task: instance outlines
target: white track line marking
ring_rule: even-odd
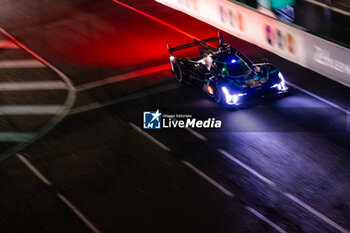
[[[156,144],[163,149],[167,151],[170,151],[170,149],[166,146],[150,135],[138,127],[134,124],[130,122],[129,121],[129,125],[133,128],[138,132],[146,137]]]
[[[182,160],[181,162],[194,171],[199,175],[210,183],[221,191],[225,194],[230,197],[234,197],[234,195],[232,193],[222,186],[215,181],[204,173],[195,167],[190,163],[188,161]]]
[[[346,114],[350,115],[350,111],[347,110],[332,102],[325,99],[324,98],[317,95],[300,87],[295,84],[288,82],[286,82],[288,85],[312,97],[313,97],[318,100],[339,110],[345,113]]]
[[[111,104],[106,105],[98,103],[97,103],[94,103],[86,105],[78,107],[77,107],[73,109],[69,112],[69,115],[73,115],[86,112],[102,108],[109,105],[113,105]]]
[[[23,142],[27,141],[35,135],[34,133],[27,133],[9,132],[0,132],[0,142]]]
[[[150,95],[175,89],[180,87],[182,86],[177,83],[172,84],[159,87],[157,87],[152,89],[130,94],[112,99],[101,104],[102,103],[95,103],[78,107],[75,108],[70,111],[70,115],[72,115],[94,110],[108,106],[128,101],[133,100]]]
[[[0,91],[19,91],[38,90],[51,90],[66,89],[66,86],[64,82],[60,81],[32,81],[28,82],[0,82]]]
[[[219,152],[227,158],[236,163],[251,173],[255,176],[257,177],[268,184],[272,186],[275,186],[275,183],[270,180],[257,172],[253,169],[246,165],[242,162],[235,158],[227,152],[221,149],[218,149]]]
[[[350,233],[350,232],[345,229],[330,219],[311,207],[306,204],[291,194],[287,193],[283,193],[284,195],[304,208],[324,221],[338,230],[343,233]],[[221,149],[217,150],[225,156],[231,160],[235,162],[250,172],[257,177],[270,185],[275,186],[275,183],[274,183],[246,165],[241,162],[233,157],[233,156],[229,154],[225,151]]]
[[[147,68],[145,69],[132,72],[115,76],[101,80],[96,81],[81,85],[77,87],[76,86],[77,91],[82,91],[102,86],[119,82],[126,80],[143,76],[159,72],[166,70],[168,70],[170,66],[169,64],[164,64],[159,66]]]
[[[45,178],[43,174],[34,167],[24,156],[20,154],[16,154],[16,155],[30,170],[44,183],[49,186],[52,186],[52,184],[49,180]]]
[[[350,16],[350,12],[348,12],[344,10],[330,6],[327,5],[323,3],[313,0],[304,0],[306,1],[316,5],[321,6],[321,7],[330,9],[341,14],[343,14],[349,16]]]
[[[204,141],[207,141],[207,138],[204,136],[200,134],[191,128],[185,128],[185,129],[198,138]]]
[[[79,217],[90,229],[92,232],[97,233],[101,233],[79,210],[66,198],[62,195],[62,194],[58,193],[56,195]]]
[[[68,93],[65,101],[59,113],[58,111],[55,116],[51,119],[36,132],[36,135],[26,142],[20,143],[4,152],[0,154],[0,161],[1,161],[8,157],[13,155],[27,146],[39,139],[47,133],[52,129],[68,114],[74,103],[76,98],[76,92],[73,84],[71,80],[62,72],[46,60],[36,53],[30,49],[9,33],[7,31],[0,27],[0,32],[12,41],[18,46],[30,54],[39,61],[44,64],[58,75],[60,79],[64,81],[66,85],[66,89]]]
[[[327,223],[336,229],[343,233],[349,233],[349,231],[348,231],[330,219],[316,210],[305,203],[303,202],[299,199],[293,195],[289,193],[282,193],[286,196],[313,214],[320,218]]]
[[[254,209],[250,207],[247,206],[246,209],[247,209],[257,217],[268,224],[269,225],[274,229],[279,232],[282,233],[288,233],[279,227],[279,226],[272,222],[264,216]]]
[[[92,232],[97,233],[101,233],[82,213],[79,209],[72,204],[66,197],[61,194],[56,192],[56,196],[68,207],[70,208],[72,212],[76,214],[80,219]],[[15,154],[33,173],[35,175],[45,184],[48,186],[52,187],[52,183],[37,169],[23,156],[19,154]]]
[[[48,115],[57,114],[62,111],[63,106],[59,105],[2,105],[4,106],[0,106],[0,115],[43,115],[47,114]]]
[[[191,128],[187,128],[189,127],[185,128],[185,130],[186,130],[198,138],[204,141],[205,141],[208,139]],[[171,119],[171,121],[173,121],[177,122],[179,120],[175,119]]]
[[[0,69],[25,68],[42,68],[42,67],[46,68],[46,65],[35,59],[30,59],[26,60],[10,60],[0,61]]]
[[[13,49],[19,49],[19,48],[16,44],[9,40],[1,40],[0,43],[0,48]]]

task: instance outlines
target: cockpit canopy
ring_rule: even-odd
[[[228,56],[221,57],[218,59],[213,61],[213,69],[214,67],[218,70],[217,71],[225,75],[230,76],[243,76],[249,74],[251,71],[251,69],[246,62],[239,57],[237,56],[228,55]]]
[[[207,69],[213,72],[220,73],[229,76],[243,76],[249,74],[251,71],[251,69],[245,60],[238,56],[233,54],[227,54],[223,55],[219,54],[213,55],[211,54],[198,61],[201,63],[205,66],[207,67]]]

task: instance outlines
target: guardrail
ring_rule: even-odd
[[[214,26],[230,34],[247,41],[276,54],[286,59],[312,70],[338,82],[350,87],[350,49],[341,46],[313,35],[305,31],[301,28],[295,25],[277,20],[262,14],[254,9],[231,0],[155,0],[158,2],[185,13]]]

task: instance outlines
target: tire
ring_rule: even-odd
[[[224,103],[223,98],[224,97],[222,92],[220,88],[219,89],[218,85],[215,85],[213,89],[214,91],[214,101],[219,104],[223,104]]]
[[[176,63],[174,68],[174,72],[176,76],[178,82],[182,83],[184,80],[184,76],[180,66],[179,63]]]

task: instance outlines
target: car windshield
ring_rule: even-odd
[[[242,76],[250,73],[251,71],[251,70],[247,64],[243,61],[239,59],[233,59],[229,62],[222,62],[218,61],[216,62],[218,70],[225,74],[229,76]]]

